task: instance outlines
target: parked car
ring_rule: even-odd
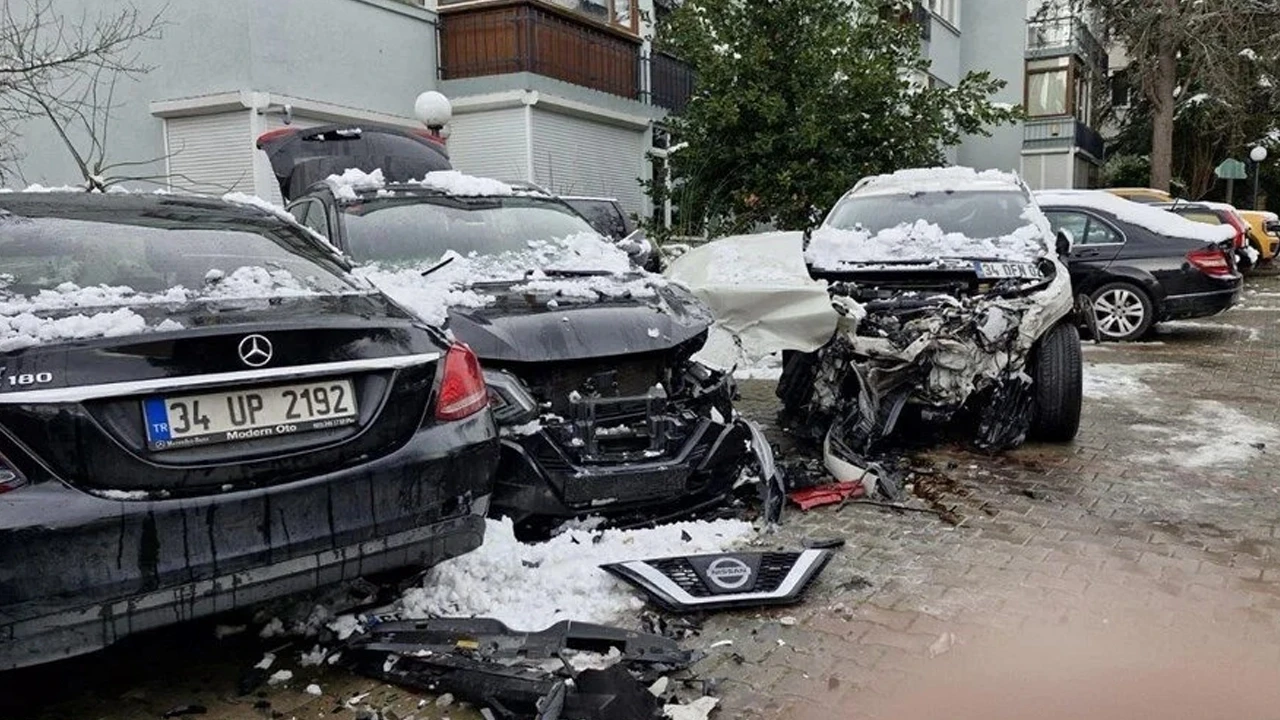
[[[1232,231],[1232,245],[1235,250],[1236,265],[1241,269],[1248,270],[1260,258],[1261,241],[1255,237],[1248,223],[1233,206],[1224,203],[1204,202],[1193,203],[1180,201],[1173,203],[1152,205],[1193,221],[1202,224],[1229,226]]]
[[[339,257],[291,221],[254,206],[173,194],[0,194],[0,671],[97,650],[130,634],[390,569],[429,565],[480,546],[498,457],[498,437],[476,356],[348,274]]]
[[[1074,241],[1067,259],[1075,294],[1087,297],[1092,316],[1089,323],[1099,339],[1117,341],[1137,340],[1145,335],[1154,324],[1165,320],[1206,316],[1225,311],[1238,301],[1243,281],[1235,266],[1232,245],[1236,230],[1229,226],[1212,227],[1185,219],[1150,205],[1141,205],[1098,191],[1042,191],[1035,195],[1055,231],[1069,231]]]
[[[1106,188],[1106,192],[1131,201],[1145,204],[1164,203],[1172,202],[1176,199],[1168,192],[1151,188],[1126,187]]]
[[[711,316],[705,306],[687,292],[632,265],[626,253],[601,235],[562,200],[533,189],[449,172],[433,173],[415,182],[390,182],[382,175],[352,171],[313,188],[288,206],[291,212],[357,261],[391,294],[422,314],[446,318],[451,332],[473,348],[484,363],[498,421],[504,431],[503,456],[492,512],[513,518],[524,532],[541,532],[549,523],[584,515],[604,515],[617,524],[679,516],[721,503],[747,469],[771,477],[772,457],[759,429],[732,410],[736,389],[731,374],[712,370],[689,359],[706,341]]]
[[[1270,262],[1280,250],[1280,216],[1272,212],[1252,210],[1240,210],[1239,214],[1249,225],[1253,236],[1257,241],[1256,248],[1259,254],[1259,262]]]
[[[667,274],[708,298],[726,332],[737,330],[743,345],[784,352],[785,362],[778,388],[787,427],[823,443],[827,468],[840,479],[863,479],[877,444],[892,432],[906,409],[933,421],[969,416],[978,444],[993,449],[1016,445],[1029,435],[1047,441],[1069,442],[1077,433],[1082,399],[1081,354],[1067,269],[1054,257],[1057,241],[1026,186],[1013,175],[960,168],[910,170],[864,179],[838,201],[819,227],[804,236],[750,236],[722,239],[694,249],[673,262]],[[811,287],[829,293],[825,323]]]

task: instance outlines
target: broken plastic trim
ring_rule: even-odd
[[[808,585],[822,570],[832,557],[829,550],[808,549],[800,552],[760,553],[727,553],[660,558],[603,565],[603,569],[643,590],[659,605],[672,612],[689,612],[744,607],[791,604],[797,602]]]

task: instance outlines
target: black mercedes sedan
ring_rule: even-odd
[[[0,194],[0,671],[101,649],[125,635],[387,570],[433,564],[481,545],[499,441],[478,361],[473,353],[348,274],[340,257],[282,214],[216,198],[131,194]]]
[[[714,507],[723,501],[740,480],[775,477],[772,454],[759,428],[734,411],[735,386],[732,375],[710,369],[693,359],[706,341],[713,319],[708,309],[688,291],[634,266],[626,252],[601,236],[563,201],[542,192],[452,172],[432,173],[420,182],[385,182],[382,174],[353,170],[311,189],[288,206],[298,218],[351,256],[391,296],[422,315],[446,321],[450,331],[473,348],[483,363],[504,442],[491,513],[512,518],[521,532],[534,537],[564,520],[593,515],[616,526],[652,522]]]
[[[1127,341],[1142,338],[1156,322],[1213,315],[1232,307],[1239,299],[1243,278],[1236,268],[1232,228],[1196,223],[1153,206],[1128,201],[1102,191],[1042,191],[1036,197],[1054,231],[1065,230],[1074,239],[1067,260],[1074,292],[1091,310],[1088,322],[1100,340]]]

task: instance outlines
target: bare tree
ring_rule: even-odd
[[[78,166],[88,189],[102,190],[117,181],[142,178],[122,175],[124,168],[146,165],[160,159],[111,163],[107,161],[108,131],[116,84],[121,78],[134,79],[152,69],[141,61],[134,43],[159,37],[162,11],[147,15],[132,5],[72,19],[55,11],[53,0],[6,0],[0,10],[0,181],[18,157],[19,124],[34,117],[48,118]],[[73,136],[87,136],[87,145],[77,143]]]

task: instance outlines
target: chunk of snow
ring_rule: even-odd
[[[315,645],[312,650],[301,654],[299,658],[299,665],[302,667],[312,667],[322,665],[327,655],[326,649],[320,645]]]
[[[317,684],[313,683],[308,685],[305,689],[306,694],[314,696],[321,696],[323,693],[322,688]]]
[[[384,175],[381,169],[375,169],[371,172],[367,173],[356,168],[350,168],[339,174],[334,174],[327,177],[325,181],[337,200],[359,200],[359,191],[377,190],[386,186]]]
[[[647,333],[650,338],[659,338],[661,334],[660,330],[657,328],[649,328]]]
[[[598,568],[602,564],[637,559],[723,551],[741,544],[755,534],[750,524],[742,521],[686,522],[639,530],[606,530],[597,534],[573,529],[540,544],[522,544],[516,540],[511,520],[489,520],[483,546],[473,552],[441,563],[429,571],[421,587],[409,590],[400,601],[404,616],[411,618],[442,616],[493,617],[519,630],[539,631],[563,619],[607,623],[633,614],[644,605],[629,588]]]
[[[422,179],[406,181],[400,185],[414,185],[456,196],[477,196],[496,197],[523,194],[542,194],[518,191],[509,184],[494,179],[472,176],[453,170],[428,172]],[[357,201],[361,192],[386,190],[388,183],[381,168],[368,173],[352,168],[341,173],[328,176],[325,182],[338,200]]]
[[[285,635],[284,623],[280,618],[274,617],[265,625],[261,629],[258,636],[265,639]]]
[[[293,674],[291,670],[283,669],[272,674],[268,679],[268,685],[273,686],[286,683],[293,679]]]
[[[363,627],[360,621],[354,615],[343,615],[328,623],[327,627],[331,630],[336,633],[339,640],[345,640],[358,631],[362,631]]]
[[[1053,190],[1034,193],[1042,208],[1081,207],[1109,214],[1121,221],[1135,224],[1161,235],[1201,240],[1207,243],[1214,243],[1233,238],[1236,232],[1230,225],[1211,225],[1190,220],[1161,208],[1130,201],[1105,191],[1083,190]]]
[[[136,501],[149,499],[151,494],[147,491],[98,490],[93,490],[94,494],[106,499]],[[4,350],[3,343],[0,343],[0,350]]]

